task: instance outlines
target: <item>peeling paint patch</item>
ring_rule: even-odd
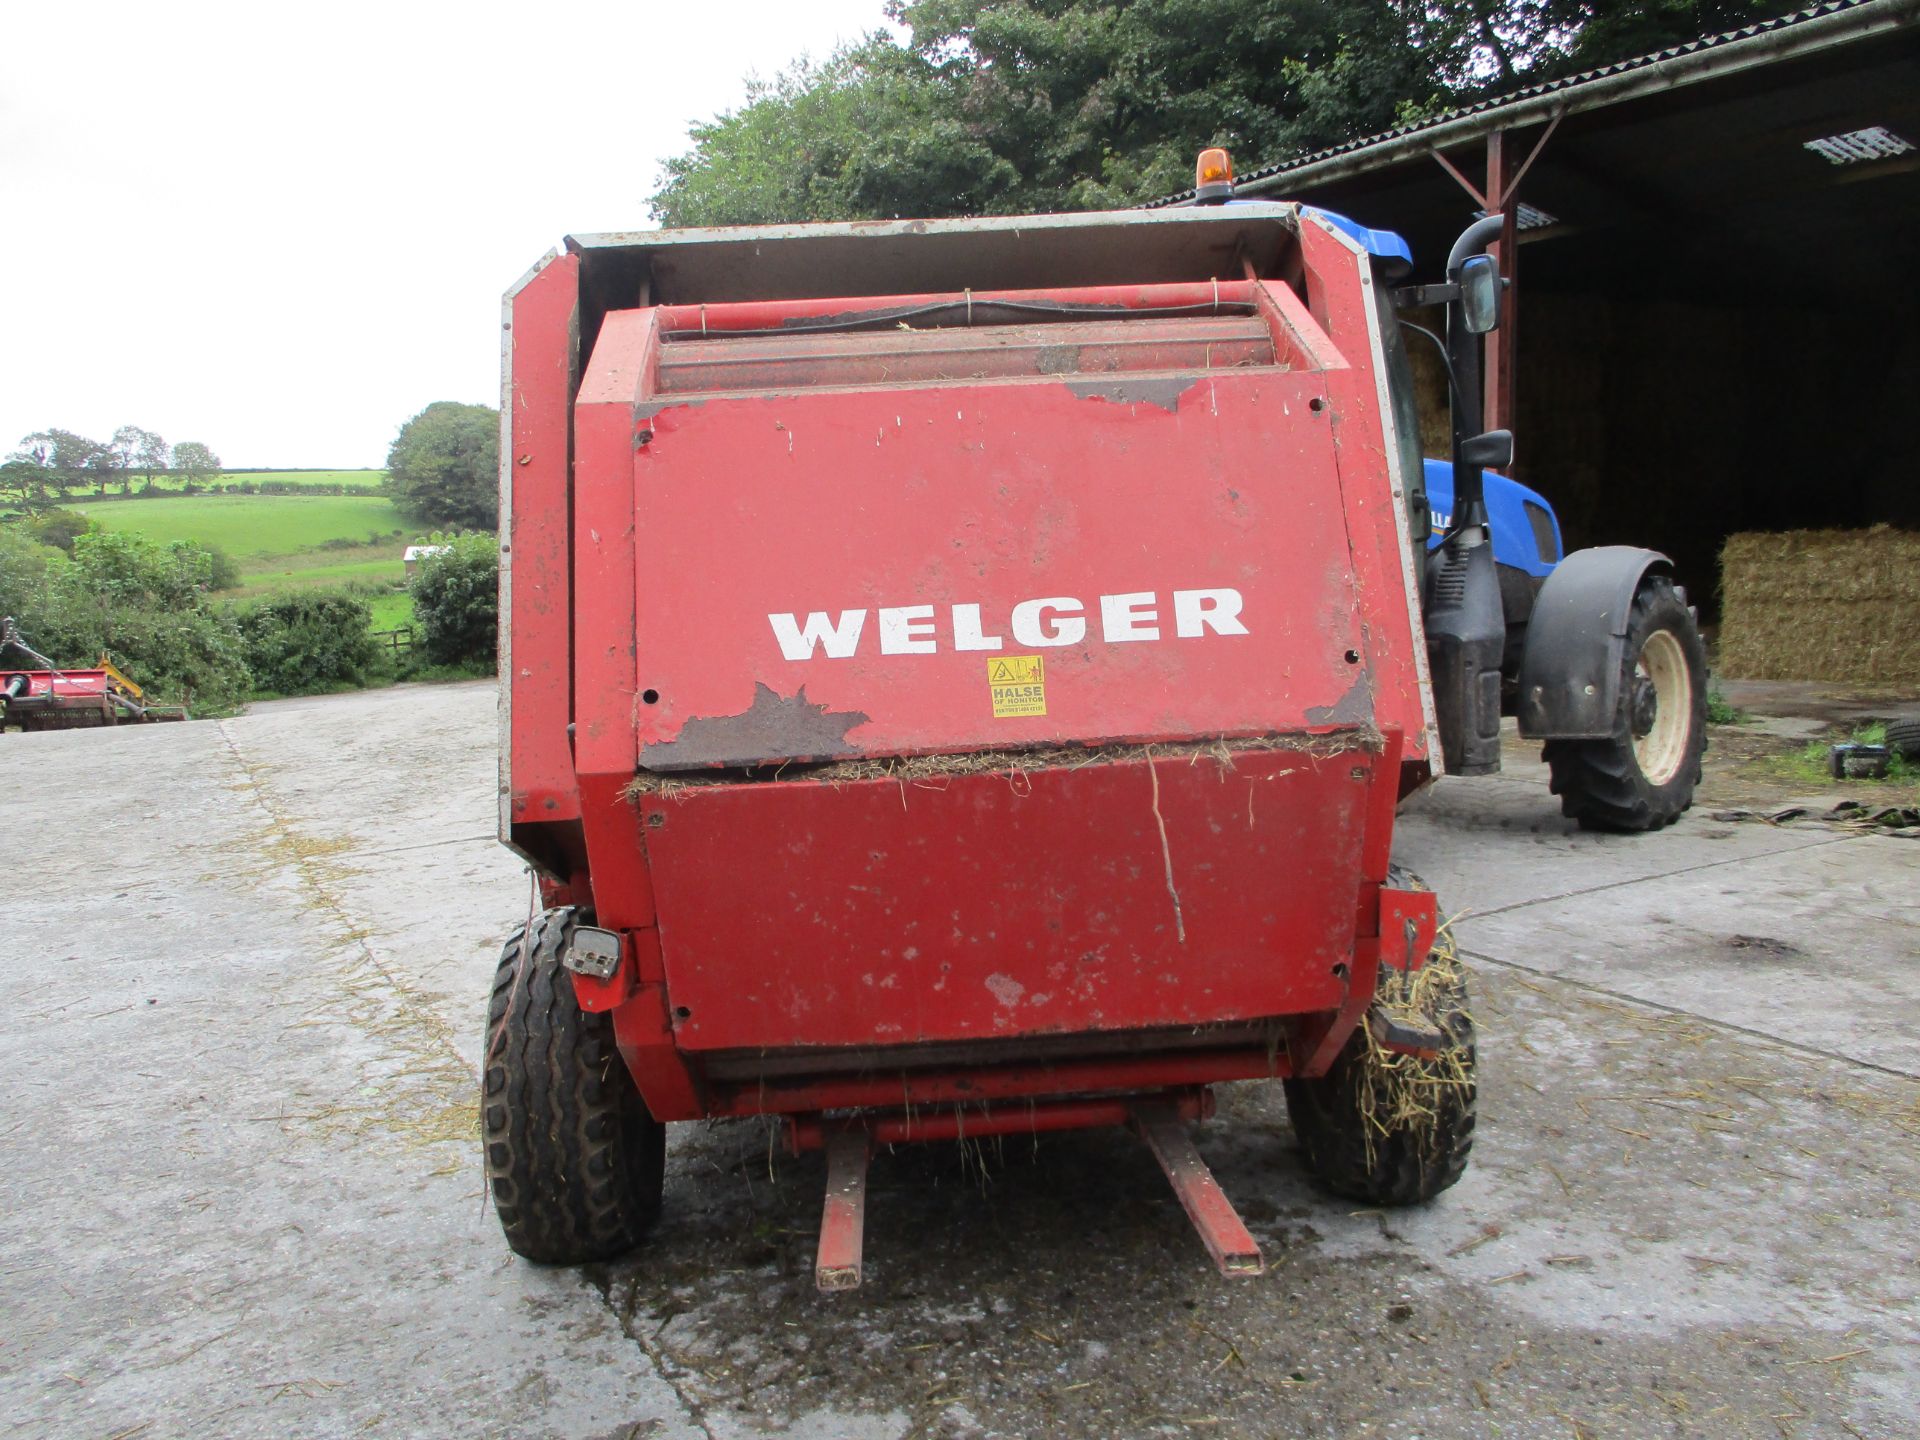
[[[631,408],[631,418],[637,426],[666,410],[676,408],[699,408],[708,403],[703,399],[682,399],[676,398],[653,399],[635,402]]]
[[[1371,671],[1363,668],[1348,691],[1332,705],[1309,707],[1304,712],[1307,723],[1316,726],[1353,726],[1371,724],[1374,711],[1374,698]]]
[[[985,984],[999,1005],[1007,1009],[1012,1009],[1018,1006],[1025,993],[1025,987],[1012,977],[1003,973],[995,973],[986,979]]]
[[[642,749],[641,762],[646,769],[668,771],[710,767],[755,765],[775,761],[813,762],[842,759],[859,753],[846,739],[848,732],[871,719],[865,712],[833,712],[806,699],[804,686],[792,697],[782,697],[764,684],[756,682],[754,703],[745,713],[719,717],[694,717],[685,722],[675,740],[648,744]]]
[[[1069,390],[1079,398],[1088,399],[1096,398],[1119,404],[1143,403],[1157,406],[1169,412],[1176,412],[1180,396],[1200,382],[1197,376],[1110,378],[1065,381]]]

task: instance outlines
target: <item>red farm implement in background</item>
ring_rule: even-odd
[[[143,690],[103,657],[95,669],[62,669],[28,647],[9,618],[0,625],[0,732],[13,727],[24,731],[92,727],[125,723],[146,723],[187,718],[185,710],[176,706],[156,706],[148,703]],[[33,668],[6,669],[8,660],[18,657],[31,662]]]
[[[1436,939],[1436,899],[1389,864],[1396,804],[1500,716],[1500,672],[1474,668],[1485,639],[1441,622],[1479,582],[1458,577],[1422,612],[1428,521],[1389,281],[1404,273],[1342,223],[1286,203],[1105,214],[631,233],[571,239],[507,297],[503,426],[502,837],[533,864],[547,909],[506,943],[490,1007],[483,1103],[489,1179],[509,1243],[530,1259],[572,1264],[638,1244],[660,1200],[665,1125],[710,1117],[777,1116],[792,1149],[827,1151],[828,1191],[816,1276],[824,1289],[858,1284],[865,1169],[877,1145],[1105,1125],[1132,1125],[1151,1147],[1223,1271],[1255,1273],[1261,1256],[1186,1135],[1222,1081],[1282,1080],[1310,1168],[1329,1188],[1374,1204],[1427,1200],[1463,1173],[1473,1125],[1473,1043],[1460,972]],[[1458,263],[1424,301],[1478,293],[1483,316],[1498,277]]]

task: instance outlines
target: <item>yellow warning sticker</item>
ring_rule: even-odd
[[[995,718],[1004,718],[1046,715],[1043,661],[1038,655],[994,657],[987,662],[993,712]]]

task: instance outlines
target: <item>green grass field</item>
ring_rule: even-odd
[[[135,531],[162,543],[189,540],[218,545],[246,569],[250,558],[295,555],[334,540],[366,541],[375,534],[384,541],[407,526],[390,500],[382,496],[202,496],[90,502],[72,506],[108,531]]]
[[[370,599],[371,629],[376,632],[405,628],[414,622],[413,598],[410,593],[402,591],[378,596]]]
[[[370,492],[377,492],[386,475],[384,470],[305,470],[297,471],[224,471],[211,483],[218,485],[273,482],[297,486],[322,486],[343,485]],[[177,492],[184,487],[184,479],[171,475],[158,475],[153,480],[158,490]],[[100,497],[99,487],[71,491],[74,500]],[[137,490],[145,489],[146,480],[137,476],[131,481]],[[115,502],[121,497],[117,483],[107,494]]]
[[[340,496],[203,496],[84,502],[72,506],[107,530],[137,532],[159,542],[196,541],[218,546],[233,559],[241,572],[242,586],[234,595],[243,598],[311,586],[357,582],[398,585],[404,578],[402,552],[411,531],[391,501],[380,494]]]

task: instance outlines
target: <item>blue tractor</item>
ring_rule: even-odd
[[[1405,239],[1323,210],[1305,208],[1356,241],[1372,258],[1411,535],[1423,562],[1422,607],[1436,717],[1446,771],[1470,776],[1500,769],[1500,720],[1515,716],[1520,736],[1540,741],[1563,812],[1587,829],[1638,833],[1667,826],[1690,806],[1703,767],[1708,677],[1705,652],[1693,611],[1666,555],[1635,546],[1601,546],[1564,553],[1558,521],[1544,496],[1497,472],[1513,462],[1512,433],[1481,430],[1481,339],[1499,325],[1505,283],[1486,248],[1501,232],[1502,216],[1482,217],[1457,238],[1438,284],[1406,285],[1414,263]],[[1424,459],[1409,345],[1417,338],[1436,345],[1446,371],[1452,403],[1451,460]],[[1193,204],[1259,204],[1232,199],[1231,165],[1222,151],[1205,152]],[[1444,337],[1402,318],[1401,311],[1443,305]]]

